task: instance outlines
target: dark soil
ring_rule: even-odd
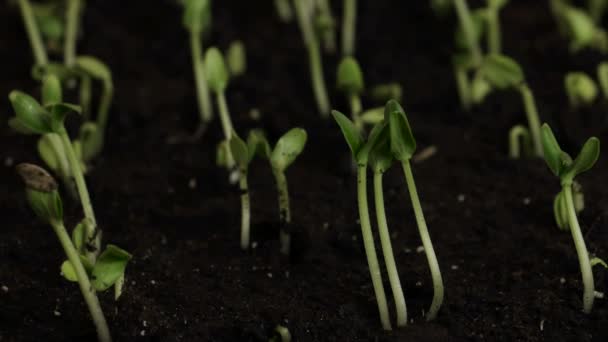
[[[296,226],[294,255],[289,261],[279,255],[276,191],[269,167],[261,161],[252,166],[250,181],[255,249],[246,253],[239,249],[240,205],[237,191],[228,184],[226,172],[214,166],[215,146],[222,134],[217,119],[200,144],[167,145],[166,138],[195,129],[197,117],[187,35],[180,25],[180,8],[171,1],[88,1],[79,52],[96,56],[107,62],[113,70],[117,89],[111,116],[108,145],[87,178],[105,240],[133,252],[134,258],[128,268],[125,294],[116,303],[109,292],[100,297],[116,341],[267,341],[277,323],[288,327],[295,341],[606,341],[608,337],[608,304],[599,298],[590,316],[581,312],[582,287],[577,257],[570,234],[558,231],[552,218],[552,200],[560,184],[541,160],[511,160],[506,157],[508,128],[525,120],[518,94],[499,93],[469,115],[460,111],[450,65],[454,18],[438,20],[423,1],[361,1],[357,51],[368,85],[395,80],[404,86],[404,103],[421,149],[433,145],[439,150],[433,157],[413,167],[423,206],[444,277],[447,298],[436,321],[427,324],[423,315],[432,300],[432,286],[424,253],[416,253],[420,241],[401,171],[395,167],[387,173],[385,194],[393,243],[412,322],[408,327],[387,332],[381,329],[357,220],[354,176],[348,172],[349,152],[335,123],[319,119],[310,89],[305,54],[297,26],[279,24],[270,1],[215,1],[212,42],[225,49],[233,39],[242,39],[247,47],[249,67],[246,75],[230,84],[227,96],[237,131],[262,126],[273,140],[293,126],[305,127],[310,134],[305,154],[287,171]],[[19,162],[38,162],[34,138],[18,135],[0,124],[0,177],[3,181],[0,196],[0,341],[78,341],[95,339],[95,332],[77,286],[59,277],[59,265],[65,257],[51,229],[33,217],[12,166]],[[570,55],[551,18],[545,1],[512,1],[503,14],[505,51],[523,65],[544,121],[550,121],[567,149],[576,153],[582,141],[593,133],[608,142],[604,102],[581,112],[568,111],[562,81],[567,71],[584,70],[592,73],[602,57],[591,52]],[[2,122],[13,114],[5,95],[15,87],[38,95],[39,87],[29,76],[32,58],[19,13],[2,2],[0,9],[0,85]],[[591,253],[608,258],[608,192],[604,178],[608,171],[608,156],[604,152],[596,167],[579,178],[585,190],[586,208],[579,218]],[[597,291],[608,292],[606,270],[595,269]],[[70,226],[81,218],[77,205],[65,198]],[[327,56],[326,71],[329,86],[333,84],[336,56]],[[341,96],[332,92],[333,108],[346,109]],[[263,117],[258,123],[249,117],[251,108],[259,108]]]

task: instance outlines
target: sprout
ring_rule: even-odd
[[[276,10],[278,15],[282,22],[287,23],[292,21],[293,17],[293,11],[289,0],[274,0]]]
[[[388,100],[393,99],[400,101],[402,98],[402,92],[403,94],[402,88],[400,84],[395,82],[390,82],[392,83],[378,84],[371,88],[370,95],[372,99],[379,102],[386,103]]]
[[[593,79],[583,72],[572,72],[565,75],[564,84],[570,105],[573,109],[584,105],[589,105],[595,101],[598,92],[597,87]]]
[[[488,49],[489,53],[493,54],[497,54],[501,53],[501,36],[499,14],[500,10],[507,4],[509,0],[486,0],[487,5],[486,14],[488,28],[487,31],[487,37]]]
[[[442,276],[440,270],[426,223],[418,195],[411,168],[410,160],[414,153],[416,148],[416,143],[403,108],[396,101],[392,100],[386,104],[386,109],[385,116],[389,123],[390,133],[390,148],[394,158],[401,162],[410,196],[420,235],[424,248],[431,273],[434,290],[434,294],[432,302],[426,317],[428,321],[435,319],[443,301],[444,291]]]
[[[562,32],[570,41],[570,48],[571,52],[577,52],[585,48],[592,48],[604,52],[608,51],[608,34],[596,24],[591,16],[583,10],[577,8],[566,3],[561,0],[552,0],[551,5],[558,24]]]
[[[74,67],[76,62],[76,45],[78,25],[82,5],[81,0],[67,0],[66,12],[65,16],[66,20],[66,25],[64,41],[64,64],[69,68]]]
[[[551,129],[546,123],[542,125],[542,140],[544,152],[544,159],[551,170],[560,180],[562,189],[554,201],[554,214],[559,227],[563,229],[569,228],[572,234],[579,261],[584,288],[583,299],[583,310],[586,314],[591,312],[595,295],[592,266],[578,220],[573,188],[574,178],[580,174],[590,169],[596,162],[599,156],[600,148],[600,141],[595,137],[589,138],[582,148],[578,156],[574,159],[567,153],[562,150]]]
[[[382,278],[374,241],[372,229],[370,221],[367,196],[367,168],[370,149],[378,138],[379,134],[384,129],[384,124],[377,124],[370,133],[366,142],[352,121],[340,112],[333,110],[332,114],[334,118],[339,126],[350,149],[353,157],[357,161],[358,167],[357,180],[359,216],[365,250],[380,317],[382,325],[385,330],[391,330],[391,326],[390,319],[386,297],[383,286]]]
[[[91,245],[86,251],[87,256],[92,263],[100,252],[101,238],[101,231],[97,226],[95,216],[82,170],[81,165],[65,127],[64,122],[67,115],[72,112],[80,113],[80,107],[62,102],[60,84],[58,78],[54,75],[49,75],[43,79],[43,91],[45,103],[44,108],[32,97],[22,92],[14,90],[10,93],[9,98],[15,112],[16,116],[9,120],[9,125],[18,132],[26,134],[36,134],[40,135],[52,133],[56,134],[60,137],[63,149],[71,170],[71,174],[74,178],[85,216],[92,223],[86,233],[88,241]]]
[[[336,48],[335,37],[335,23],[334,18],[329,5],[328,0],[316,0],[318,9],[317,8],[315,19],[316,28],[320,38],[323,43],[324,48],[326,52],[330,53],[334,53]]]
[[[342,34],[342,52],[343,56],[354,56],[355,50],[355,36],[356,28],[357,6],[357,0],[343,0],[343,11]]]
[[[322,62],[318,38],[314,29],[313,16],[315,2],[307,0],[294,0],[294,3],[298,21],[304,42],[308,52],[310,72],[315,99],[317,103],[318,109],[322,117],[328,116],[330,108],[328,96],[323,73]]]
[[[457,42],[460,41],[465,43],[473,65],[476,66],[480,65],[482,58],[482,53],[479,44],[479,39],[481,36],[481,18],[478,19],[471,16],[469,9],[465,0],[454,0],[454,4],[460,23],[460,35],[457,32],[457,37],[463,37],[463,39],[457,38]]]
[[[597,70],[598,83],[599,83],[603,96],[605,100],[608,100],[608,62],[603,62],[598,65]]]
[[[195,137],[200,136],[204,131],[205,126],[210,122],[213,116],[213,108],[211,103],[205,68],[203,62],[203,56],[202,39],[204,34],[210,30],[211,24],[211,2],[208,0],[184,0],[184,11],[182,20],[183,26],[190,32],[190,44],[193,69],[197,93],[197,99],[200,119],[201,123]]]
[[[526,83],[524,74],[520,66],[512,59],[503,55],[488,55],[484,60],[478,72],[477,77],[480,77],[487,81],[492,88],[500,90],[515,89],[519,92],[523,102],[528,122],[534,153],[537,157],[542,157],[542,145],[540,137],[540,122],[538,112],[532,91]]]
[[[279,325],[275,327],[274,331],[274,335],[270,340],[269,338],[269,342],[291,342],[291,335],[288,328],[281,325]]]
[[[344,57],[338,66],[337,75],[337,88],[344,93],[350,105],[351,116],[356,127],[359,131],[363,131],[363,124],[361,120],[360,115],[362,108],[360,96],[364,89],[364,84],[362,72],[356,60],[351,57]]]
[[[31,47],[35,60],[35,64],[39,65],[43,65],[47,64],[48,60],[47,54],[43,44],[39,29],[32,8],[32,6],[29,0],[18,0],[18,2]]]
[[[209,87],[216,95],[216,99],[219,110],[220,119],[222,124],[225,140],[229,142],[233,131],[234,131],[225,97],[225,90],[229,81],[228,71],[221,52],[216,47],[212,47],[206,52],[204,62],[205,69],[209,71],[208,76]],[[230,170],[235,164],[234,159],[230,150],[231,149],[227,149],[227,161],[226,165]]]
[[[238,40],[231,43],[226,54],[227,54],[227,66],[231,77],[236,77],[240,76],[245,73],[247,66],[246,53],[244,44],[239,40]]]
[[[513,159],[519,159],[522,155],[529,157],[533,155],[532,146],[529,130],[525,126],[519,125],[515,125],[509,132],[509,157]]]
[[[35,165],[29,164],[20,164],[15,168],[26,184],[26,196],[31,207],[37,216],[51,226],[55,232],[62,246],[71,266],[74,279],[79,283],[81,291],[93,320],[96,327],[99,341],[104,342],[110,342],[111,338],[108,326],[101,308],[94,288],[90,281],[89,275],[83,264],[83,259],[74,244],[66,230],[63,220],[63,214],[61,198],[57,190],[57,185],[54,179],[43,169]]]
[[[290,240],[291,212],[289,202],[288,184],[285,172],[288,167],[294,162],[304,149],[307,139],[307,135],[306,131],[300,128],[293,128],[283,135],[277,142],[273,150],[266,149],[267,143],[260,142],[261,154],[266,154],[265,150],[271,153],[268,156],[276,183],[278,194],[278,201],[280,217],[280,231],[281,253],[288,255],[290,254]]]

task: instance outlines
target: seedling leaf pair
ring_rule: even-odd
[[[578,175],[590,169],[596,162],[599,157],[600,142],[595,136],[587,140],[577,157],[573,160],[568,153],[562,151],[550,127],[546,123],[542,127],[542,137],[545,161],[553,173],[564,181],[571,181]]]

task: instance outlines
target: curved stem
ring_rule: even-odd
[[[230,141],[231,135],[232,137],[233,127],[225,96],[223,91],[217,93],[217,97],[216,95],[219,111],[220,119],[226,142]],[[234,158],[230,149],[228,147],[227,152],[227,165],[229,169],[233,168],[235,164]]]
[[[278,201],[280,220],[280,231],[281,253],[286,255],[290,255],[290,232],[291,216],[289,200],[288,185],[285,173],[279,170],[273,169],[273,173],[275,177],[278,195]]]
[[[250,199],[248,189],[247,174],[247,170],[241,170],[241,175],[239,181],[239,186],[241,193],[241,248],[244,250],[248,250],[250,243]]]
[[[563,186],[563,192],[565,196],[566,204],[568,212],[568,222],[577,253],[579,261],[581,272],[584,289],[583,298],[583,311],[588,314],[592,309],[595,296],[594,281],[591,264],[586,246],[579,224],[576,214],[573,198],[571,185],[567,184]]]
[[[524,84],[519,87],[520,94],[521,94],[525,109],[533,145],[536,156],[541,157],[543,156],[543,152],[541,139],[540,132],[540,121],[538,112],[534,97],[531,90],[527,84]]]
[[[465,35],[467,42],[469,46],[469,51],[472,55],[475,66],[479,66],[482,61],[482,56],[481,49],[478,43],[475,38],[473,22],[471,16],[470,11],[465,0],[454,0],[454,4],[458,15],[461,27]]]
[[[407,326],[407,311],[406,304],[394,257],[391,242],[385,211],[382,183],[383,174],[380,172],[374,172],[374,188],[376,215],[382,249],[396,308],[397,320],[397,326]]]
[[[36,65],[43,65],[47,64],[48,60],[46,52],[35,17],[33,13],[31,5],[29,0],[18,0],[18,2],[25,27],[27,32],[34,57]]]
[[[427,321],[435,319],[443,301],[444,293],[443,280],[430,236],[428,230],[418,195],[409,160],[404,160],[402,164],[409,192],[417,223],[422,242],[424,248],[431,273],[434,289],[434,294],[432,302],[427,315]]]
[[[88,308],[97,331],[98,339],[101,342],[111,342],[112,340],[108,326],[95,291],[91,283],[78,254],[62,222],[50,221],[51,224],[64,250],[69,261],[73,267],[77,277],[81,292],[83,296]]]
[[[213,116],[213,108],[211,104],[211,100],[203,63],[202,54],[202,48],[201,37],[195,33],[191,33],[190,36],[191,54],[197,94],[197,100],[200,118],[203,123],[207,123],[211,121]]]
[[[66,29],[64,39],[64,62],[67,67],[73,67],[75,63],[76,57],[76,44],[78,24],[78,20],[80,8],[80,0],[67,0],[66,17]]]
[[[98,127],[101,131],[102,141],[105,136],[105,132],[107,125],[109,115],[109,111],[113,97],[114,92],[114,88],[112,80],[104,80],[103,85],[103,89],[98,110],[98,114],[97,121]]]
[[[384,291],[381,273],[376,251],[369,214],[367,195],[367,165],[363,164],[358,166],[358,176],[357,181],[359,214],[363,240],[365,250],[373,286],[378,307],[380,317],[382,325],[385,330],[391,330],[391,326],[386,296]]]
[[[101,243],[101,238],[102,232],[98,227],[88,190],[81,167],[80,162],[77,158],[73,148],[73,146],[65,128],[63,128],[59,134],[62,140],[75,181],[84,213],[86,218],[90,220],[91,225],[84,225],[87,229],[87,248],[85,248],[88,259],[94,264],[100,251]]]
[[[519,159],[522,154],[522,150],[524,155],[528,155],[530,151],[530,137],[529,130],[523,126],[517,125],[510,130],[509,135],[509,157],[513,159]]]
[[[343,56],[353,56],[355,51],[355,37],[356,27],[357,5],[357,0],[344,0],[343,9],[342,37],[342,50]]]

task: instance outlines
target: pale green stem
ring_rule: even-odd
[[[226,142],[230,141],[231,135],[232,137],[233,127],[224,92],[219,90],[216,95],[220,118],[221,123]],[[234,158],[230,148],[226,148],[226,162],[229,169],[233,168],[235,164]]]
[[[250,198],[248,188],[247,173],[246,169],[241,171],[239,182],[239,186],[241,193],[241,248],[244,250],[248,250],[250,243]]]
[[[203,124],[209,123],[212,119],[213,115],[213,109],[211,102],[209,90],[205,73],[203,60],[202,57],[202,44],[200,35],[195,33],[191,33],[190,36],[191,54],[197,94],[197,100],[199,112],[199,115]]]
[[[324,118],[329,116],[330,106],[326,87],[324,77],[321,54],[317,37],[312,26],[311,18],[306,6],[308,6],[307,1],[309,0],[294,0],[298,21],[305,45],[308,51],[310,74],[314,94],[320,114]]]
[[[275,177],[278,195],[278,203],[280,219],[280,233],[281,253],[285,255],[290,255],[290,234],[291,216],[289,200],[288,185],[286,177],[283,171],[273,168],[273,173]]]
[[[407,308],[398,272],[393,253],[389,231],[385,212],[384,199],[382,184],[382,180],[383,176],[382,172],[374,172],[374,188],[376,215],[382,249],[396,308],[397,320],[397,326],[407,326]]]
[[[444,293],[444,289],[442,277],[436,256],[426,223],[418,195],[409,160],[404,160],[402,163],[406,181],[416,219],[420,235],[431,273],[434,289],[434,294],[432,302],[426,317],[428,321],[435,319],[443,301]]]
[[[517,89],[519,89],[525,109],[531,136],[533,147],[534,145],[534,151],[536,156],[541,157],[543,156],[543,152],[540,131],[540,121],[538,112],[534,97],[531,90],[527,84],[523,84]]]
[[[481,48],[475,38],[473,23],[469,9],[465,0],[454,0],[454,4],[459,18],[460,24],[465,35],[465,37],[469,46],[469,50],[473,58],[474,66],[478,66],[481,64],[482,58]]]
[[[519,159],[522,154],[522,150],[524,155],[528,155],[529,153],[531,143],[530,138],[529,130],[523,126],[517,125],[512,128],[509,133],[509,154],[510,158],[515,159]]]
[[[324,46],[325,51],[329,53],[334,53],[336,48],[335,35],[335,27],[333,26],[329,29],[324,30],[322,38]],[[318,4],[319,15],[324,16],[331,19],[333,24],[333,15],[328,0],[316,0]]]
[[[358,166],[358,176],[357,181],[359,214],[363,240],[365,250],[373,286],[378,307],[380,317],[382,325],[385,330],[391,330],[391,325],[387,302],[382,280],[381,272],[376,251],[372,230],[369,214],[367,194],[367,165],[363,164]]]
[[[88,308],[97,331],[98,340],[101,342],[111,342],[112,340],[108,326],[95,291],[91,283],[78,254],[63,223],[64,222],[52,221],[50,222],[66,254],[69,261],[73,267],[77,277],[81,292],[83,296]]]
[[[289,0],[275,0],[275,7],[278,15],[282,22],[287,23],[292,21],[293,17],[293,13]]]
[[[98,127],[101,131],[100,133],[102,138],[102,142],[105,136],[105,132],[107,125],[109,115],[109,111],[113,97],[114,92],[114,88],[112,80],[103,80],[103,89],[98,110],[98,114],[97,121]]]
[[[66,66],[70,68],[75,65],[76,55],[76,43],[79,17],[80,5],[80,0],[67,0],[66,15],[66,29],[64,39],[64,62]]]
[[[343,56],[353,56],[355,51],[355,37],[356,27],[357,5],[357,0],[344,0],[343,7],[342,39],[342,50]]]
[[[471,107],[471,100],[469,80],[467,74],[466,70],[455,66],[454,69],[454,73],[456,81],[458,93],[460,98],[461,106],[464,110],[469,111]]]
[[[59,133],[65,148],[68,159],[76,185],[84,213],[86,218],[89,219],[91,224],[85,225],[87,229],[87,246],[85,250],[88,259],[94,264],[100,251],[101,243],[101,237],[102,233],[98,226],[90,198],[88,190],[83,174],[80,163],[74,151],[73,146],[65,128],[63,128]]]
[[[351,108],[352,118],[355,125],[355,126],[359,132],[363,132],[363,123],[360,115],[362,111],[362,106],[360,97],[356,94],[351,94],[349,97],[350,106]]]
[[[488,7],[488,19],[487,40],[489,53],[494,54],[501,54],[501,35],[500,26],[499,9],[496,5],[494,1],[488,1],[491,3]]]
[[[48,60],[46,52],[40,33],[35,17],[33,13],[31,5],[29,0],[18,0],[18,2],[25,27],[27,32],[34,57],[36,65],[43,65],[47,64]]]
[[[575,209],[572,192],[572,187],[571,183],[566,182],[562,185],[568,211],[568,221],[578,257],[580,266],[584,289],[583,298],[583,311],[588,314],[592,309],[595,296],[593,272],[586,245],[580,228]]]

